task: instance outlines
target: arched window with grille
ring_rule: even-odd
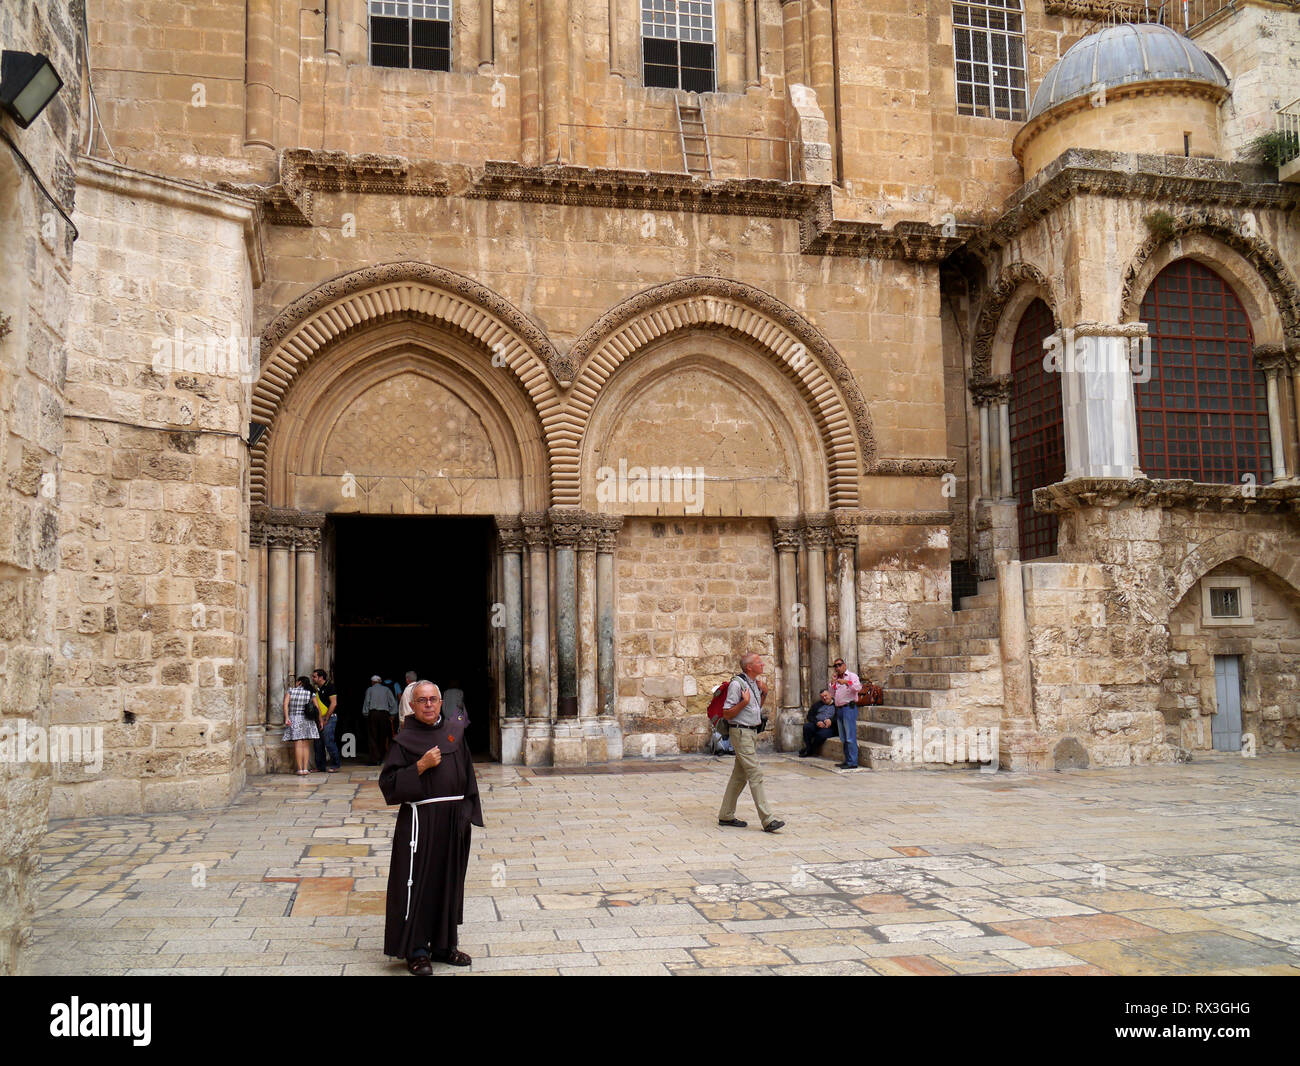
[[[1150,380],[1134,384],[1142,472],[1153,478],[1189,479],[1208,483],[1237,483],[1248,473],[1263,485],[1273,480],[1265,375],[1252,363],[1253,336],[1245,310],[1229,284],[1216,272],[1197,260],[1179,259],[1165,268],[1152,283],[1141,302],[1140,317],[1150,332]]]
[[[1059,520],[1056,515],[1036,512],[1033,507],[1033,489],[1061,481],[1065,473],[1064,429],[1061,374],[1045,370],[1043,342],[1055,331],[1052,312],[1042,300],[1036,299],[1025,310],[1017,327],[1012,348],[1012,392],[1010,403],[1011,447],[1013,484],[1017,499],[1020,558],[1026,560],[1056,555]]]

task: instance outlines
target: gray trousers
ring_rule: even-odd
[[[763,787],[763,774],[756,755],[757,734],[754,730],[733,726],[729,732],[729,738],[735,750],[733,769],[726,788],[719,813],[719,821],[728,821],[735,817],[736,805],[742,791],[748,785],[763,827],[768,825],[775,817],[766,799]]]

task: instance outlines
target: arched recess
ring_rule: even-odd
[[[655,466],[700,469],[704,484],[697,485],[699,510],[685,513],[792,517],[802,513],[826,511],[830,506],[827,463],[817,425],[789,378],[740,339],[726,335],[678,333],[651,343],[609,379],[594,405],[582,443],[582,508],[593,511],[606,510],[596,492],[603,467],[614,471],[622,459],[630,470]],[[623,514],[637,511],[620,501],[611,508]]]
[[[725,278],[693,277],[656,286],[624,301],[600,317],[575,344],[568,355],[576,376],[557,431],[550,437],[553,449],[553,502],[560,506],[578,506],[581,495],[581,456],[592,411],[605,384],[624,362],[658,340],[686,331],[711,330],[726,332],[761,354],[788,379],[800,404],[808,410],[821,441],[827,472],[829,507],[855,507],[859,502],[858,478],[874,469],[876,447],[867,403],[852,373],[832,345],[801,314],[762,290]]]
[[[252,419],[274,427],[253,451],[250,490],[253,504],[272,503],[268,482],[268,452],[276,438],[278,417],[286,399],[306,370],[326,351],[345,344],[361,334],[393,324],[404,324],[409,336],[413,324],[459,342],[478,379],[492,382],[492,394],[523,396],[542,426],[542,437],[558,422],[561,407],[552,368],[563,361],[538,325],[494,291],[455,272],[420,262],[398,262],[358,270],[329,280],[289,304],[268,326],[261,337],[261,368],[252,399]]]
[[[1265,533],[1251,533],[1241,530],[1229,530],[1193,546],[1169,575],[1168,600],[1171,609],[1182,601],[1187,594],[1204,576],[1223,564],[1236,560],[1242,560],[1269,572],[1275,580],[1278,587],[1300,603],[1300,561],[1281,544],[1276,536]]]
[[[978,380],[1010,372],[1012,342],[1024,311],[1036,299],[1041,300],[1051,312],[1054,330],[1060,327],[1058,304],[1047,276],[1033,264],[1017,261],[1001,271],[982,302],[972,337],[972,379]]]
[[[548,462],[542,428],[528,397],[521,390],[500,388],[496,370],[468,340],[400,317],[335,342],[304,370],[278,410],[276,423],[266,441],[266,502],[278,508],[340,512],[497,514],[545,508],[548,495]]]
[[[1143,298],[1154,279],[1175,260],[1182,258],[1196,259],[1223,276],[1233,288],[1246,310],[1256,344],[1281,344],[1300,337],[1300,287],[1273,247],[1232,216],[1212,211],[1174,217],[1169,232],[1149,237],[1138,249],[1126,270],[1121,295],[1120,322],[1137,322]]]

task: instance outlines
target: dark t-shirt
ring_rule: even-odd
[[[332,682],[326,682],[326,684],[315,689],[325,707],[326,711],[329,711],[331,697],[336,697],[338,691]]]

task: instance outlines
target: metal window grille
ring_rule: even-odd
[[[656,87],[679,88],[696,92],[714,92],[714,17],[713,0],[641,0],[644,85]]]
[[[1182,259],[1165,268],[1150,286],[1141,304],[1140,317],[1147,324],[1151,341],[1150,381],[1134,385],[1142,471],[1151,477],[1185,479],[1207,483],[1238,483],[1247,474],[1263,485],[1273,480],[1265,375],[1253,365],[1253,335],[1242,304],[1224,278],[1196,260]]]
[[[371,65],[379,66],[444,71],[451,71],[451,0],[369,0]]]
[[[1021,560],[1028,560],[1056,554],[1059,522],[1057,515],[1036,512],[1033,507],[1032,490],[1061,481],[1066,470],[1061,373],[1044,369],[1044,341],[1055,331],[1050,308],[1041,300],[1035,300],[1026,309],[1019,322],[1012,346],[1012,391],[1010,411],[1013,485],[1016,493]]]
[[[1027,91],[1023,14],[1021,0],[982,0],[976,3],[953,3],[953,35],[957,108],[959,114],[1023,121],[1026,115]]]

